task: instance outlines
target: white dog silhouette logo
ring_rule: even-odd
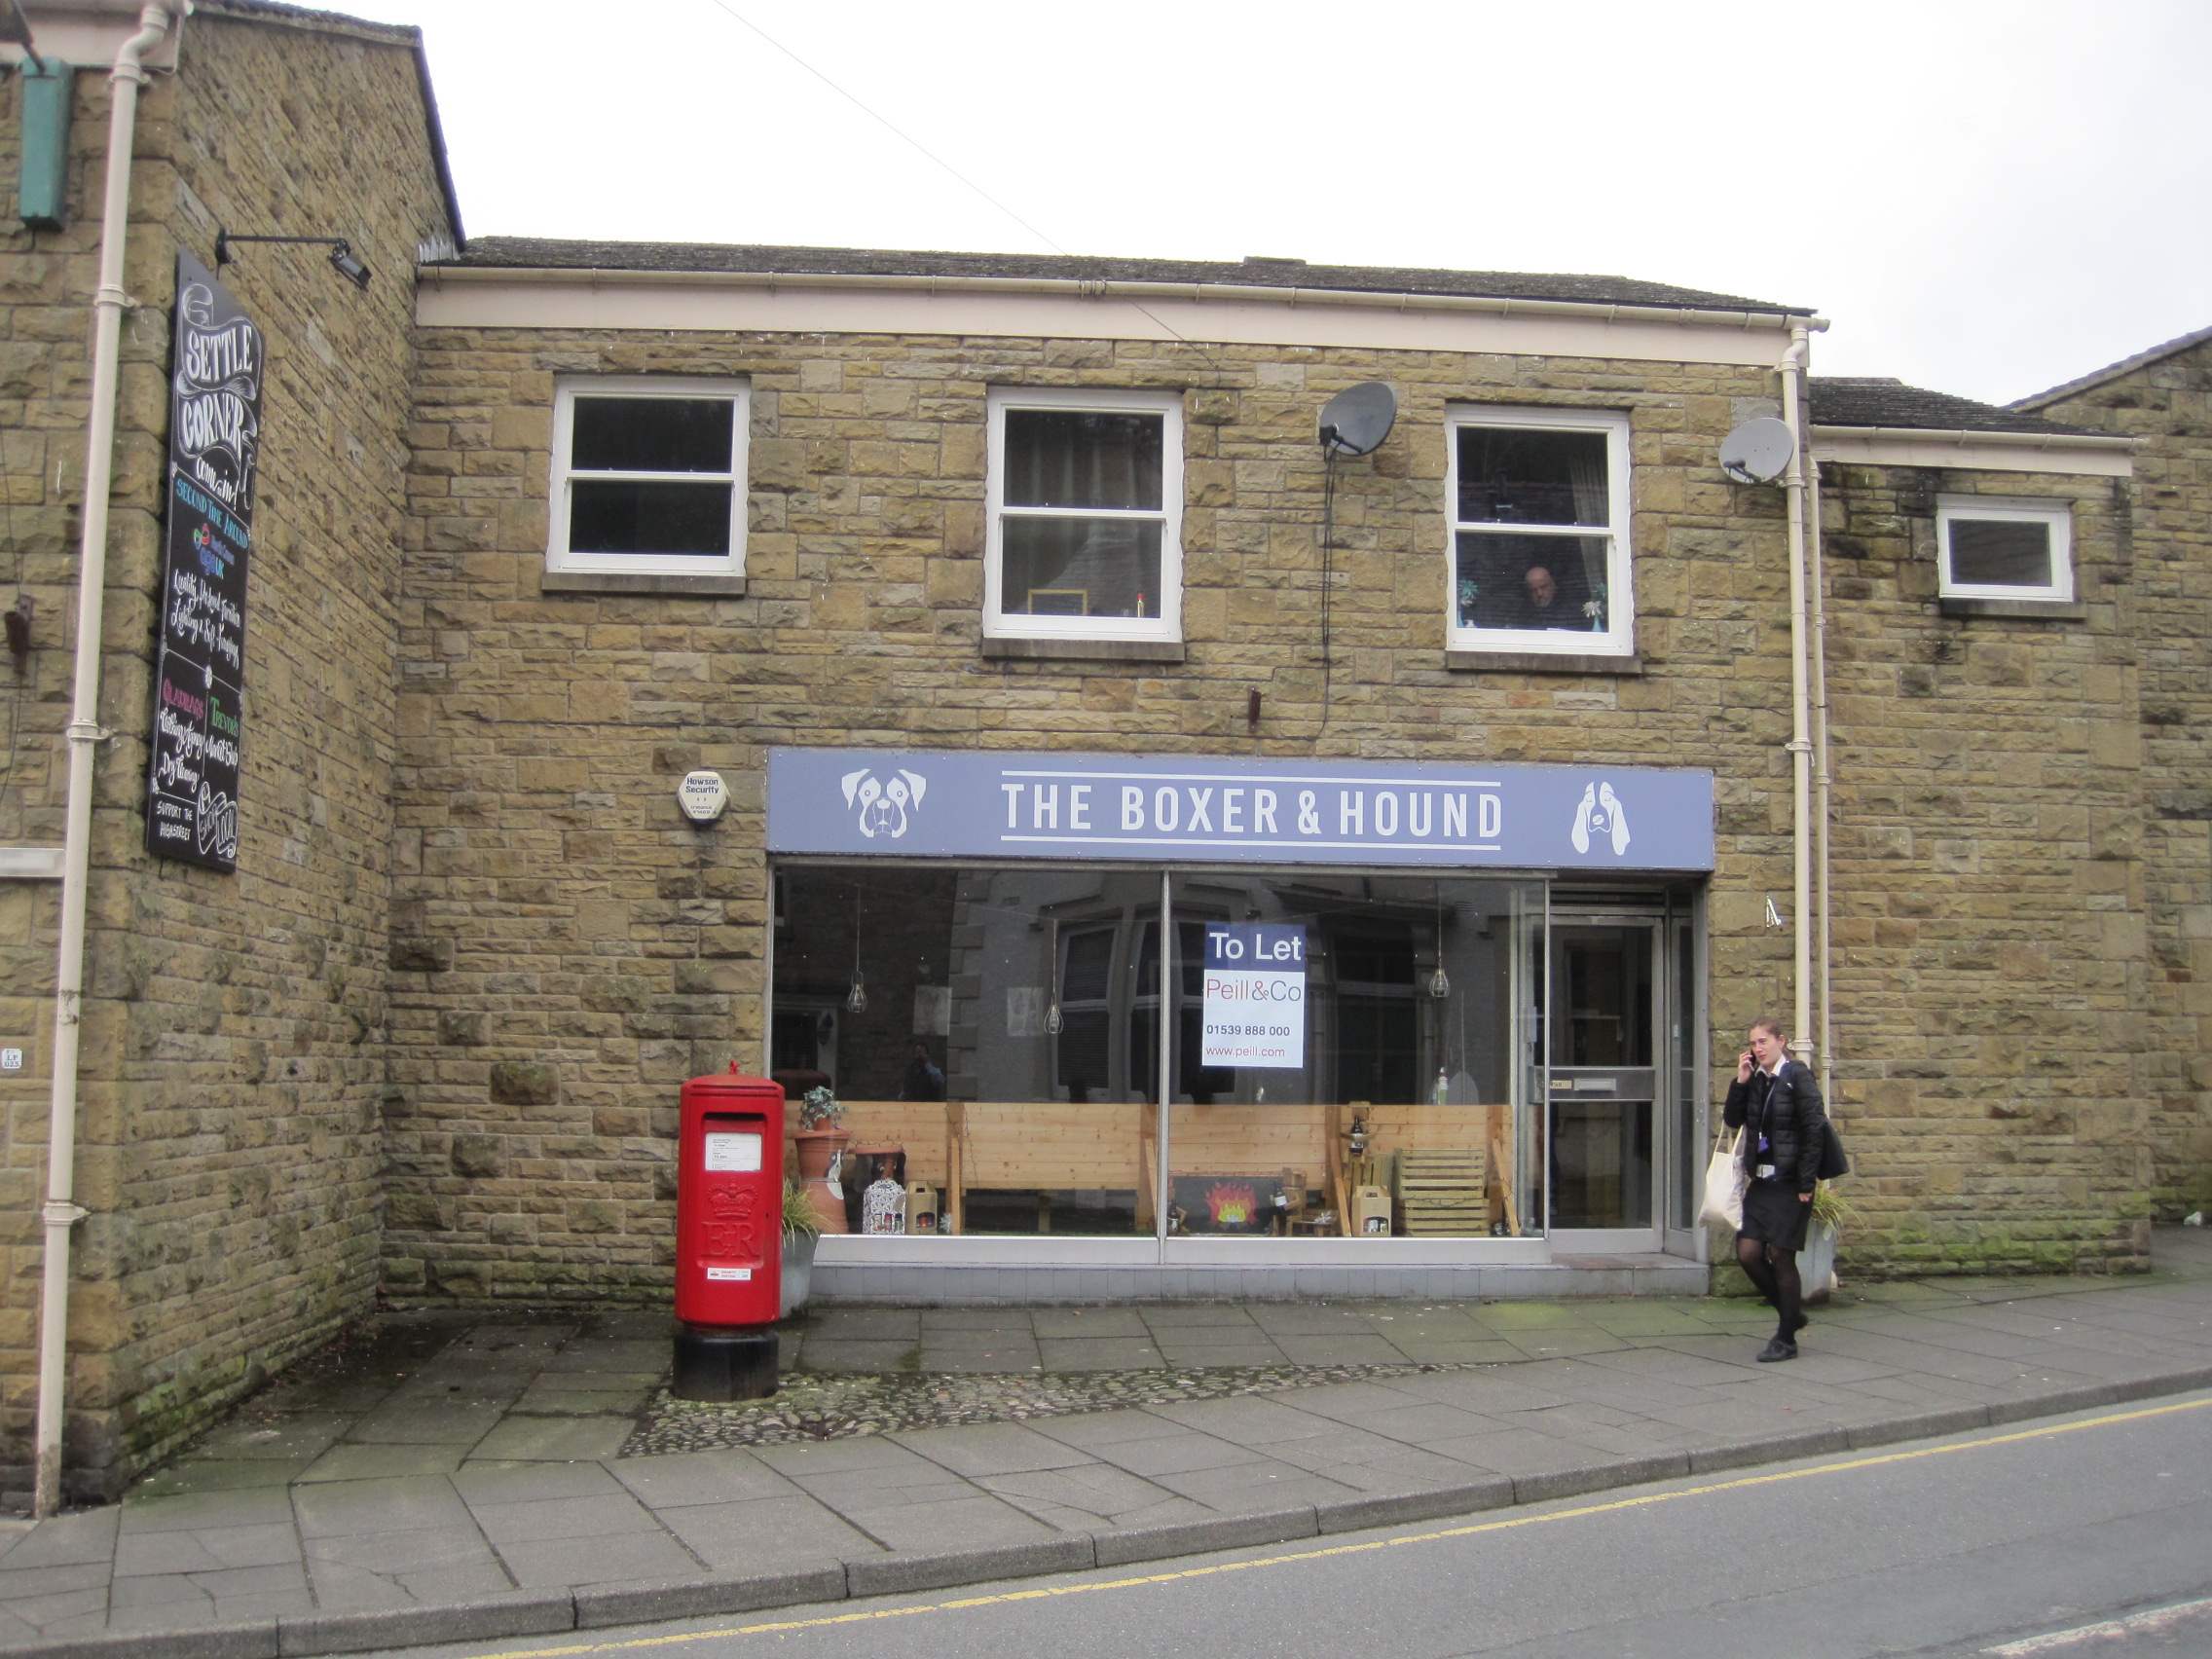
[[[1624,855],[1631,841],[1623,805],[1609,783],[1587,784],[1580,799],[1570,836],[1572,844],[1578,853],[1589,853],[1593,836],[1609,837],[1613,854]]]
[[[918,809],[927,791],[927,779],[912,771],[900,769],[886,782],[877,779],[870,769],[865,768],[844,775],[840,781],[847,807],[858,807],[860,830],[865,837],[873,838],[879,834],[895,839],[903,836],[909,826],[909,809]]]

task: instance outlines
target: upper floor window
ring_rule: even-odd
[[[1561,654],[1630,654],[1634,651],[1633,594],[1629,556],[1629,422],[1625,415],[1606,412],[1459,407],[1449,411],[1449,497],[1452,506],[1450,645],[1456,648]]]
[[[989,528],[986,557],[985,633],[996,637],[1154,641],[1180,640],[1181,395],[1171,392],[1001,388],[989,394]]]
[[[558,386],[553,438],[548,569],[553,571],[742,575],[749,392],[741,381],[678,377],[564,379]]]
[[[2071,601],[2074,595],[2071,550],[2071,509],[2065,502],[1968,496],[1942,496],[1937,502],[1939,595],[1948,598]]]

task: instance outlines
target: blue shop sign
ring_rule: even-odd
[[[1469,766],[1386,762],[776,748],[769,755],[767,841],[770,854],[1003,860],[1013,858],[1157,863],[1304,864],[1710,872],[1714,864],[1713,774],[1705,770],[1589,766]]]

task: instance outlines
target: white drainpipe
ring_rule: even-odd
[[[1818,970],[1818,1056],[1821,1090],[1831,1114],[1834,1109],[1833,1072],[1836,1052],[1832,1032],[1832,951],[1830,830],[1832,774],[1829,736],[1829,704],[1825,647],[1825,616],[1820,469],[1817,460],[1807,459],[1810,556],[1812,680],[1811,691],[1814,746],[1814,815],[1817,934],[1815,947]]]
[[[73,1201],[78,1068],[95,745],[106,735],[98,722],[103,605],[117,394],[121,315],[127,302],[123,284],[137,92],[146,80],[141,57],[166,38],[172,17],[163,5],[147,4],[140,13],[140,30],[120,46],[111,74],[111,104],[98,277],[93,303],[93,355],[80,562],[72,718],[67,728],[69,764],[51,1099],[35,1445],[34,1515],[48,1518],[60,1508],[71,1227],[88,1213]]]
[[[1809,331],[1802,324],[1792,329],[1791,344],[1781,364],[1784,419],[1797,441],[1786,483],[1789,571],[1791,696],[1791,739],[1788,747],[1792,757],[1794,994],[1791,1045],[1801,1055],[1814,1051],[1812,977],[1812,789],[1807,547],[1808,433],[1801,407],[1801,378],[1809,353]]]

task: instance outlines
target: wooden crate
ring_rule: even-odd
[[[908,1182],[927,1182],[941,1189],[947,1178],[947,1108],[943,1102],[847,1101],[843,1126],[851,1136],[850,1147],[894,1145],[903,1146],[906,1154],[905,1176]],[[795,1131],[796,1114],[794,1102],[788,1110],[788,1121]]]
[[[1400,1148],[1394,1159],[1393,1206],[1398,1233],[1412,1236],[1482,1236],[1489,1233],[1490,1221],[1485,1154],[1474,1148]]]

